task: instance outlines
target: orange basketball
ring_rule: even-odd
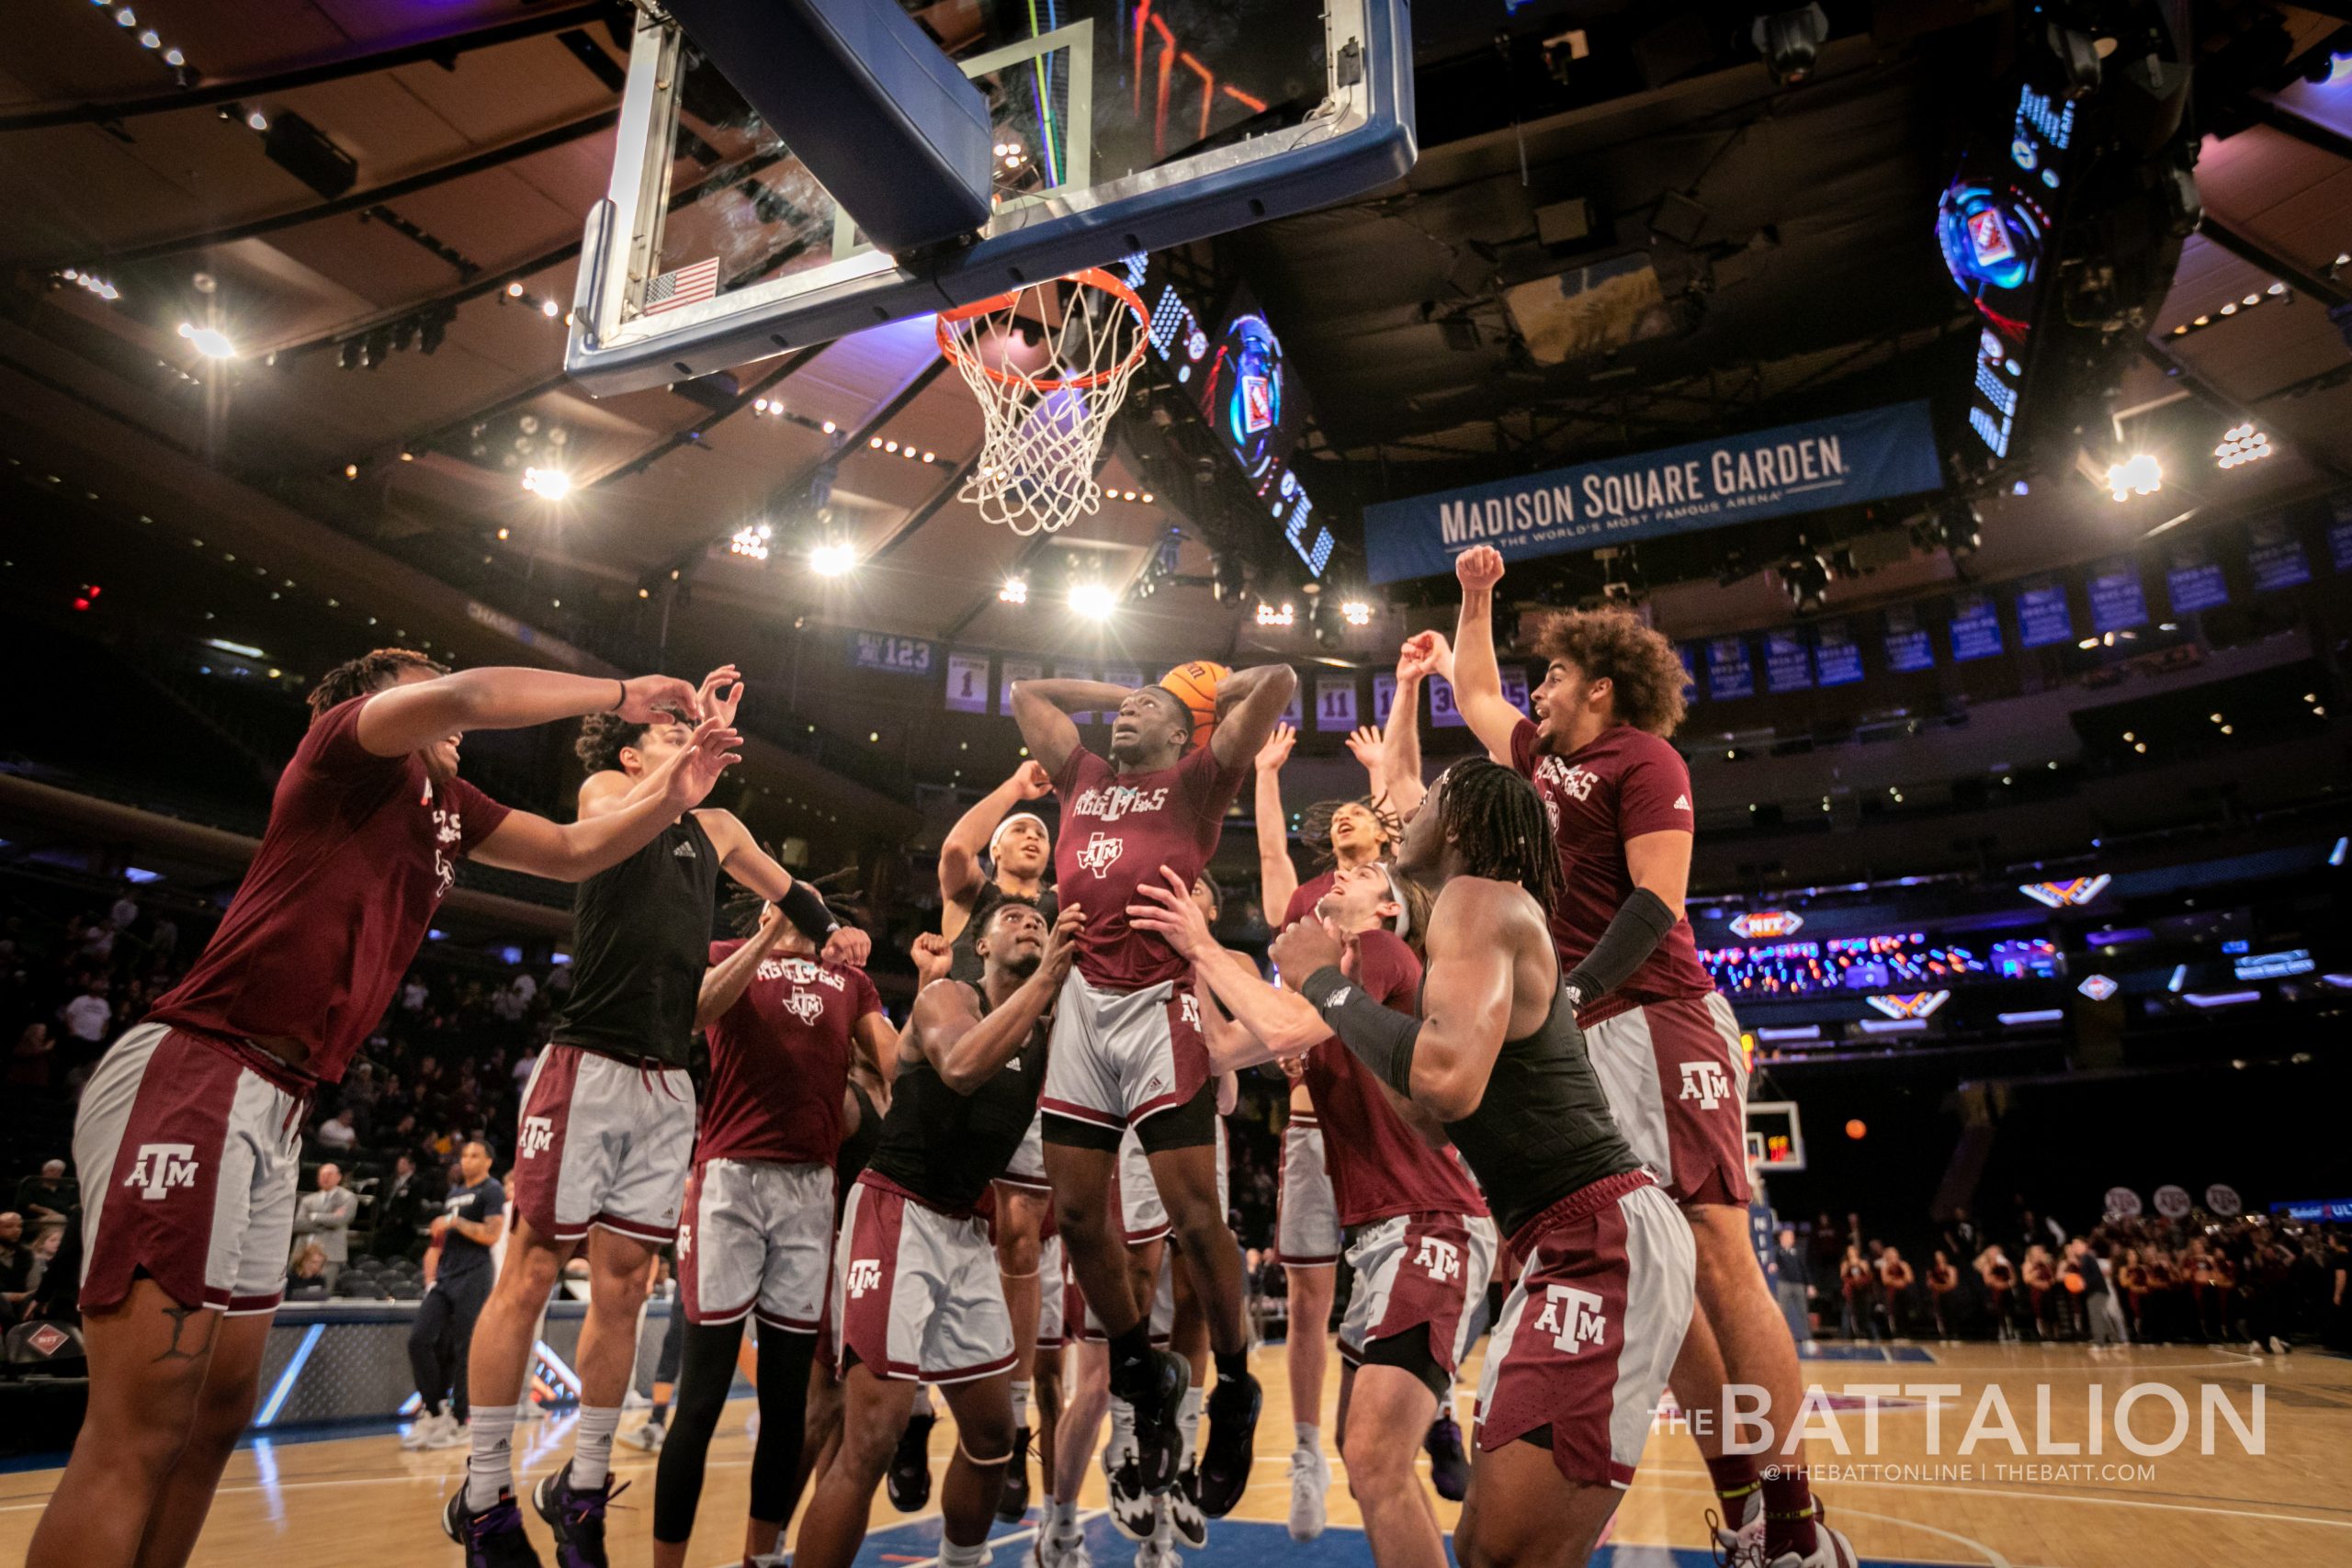
[[[1860,1119],[1851,1119],[1847,1122],[1844,1129],[1849,1139],[1860,1140],[1866,1135],[1867,1129],[1864,1122]]]
[[[1229,668],[1208,660],[1193,660],[1170,670],[1158,683],[1179,697],[1192,712],[1194,719],[1193,743],[1204,743],[1215,723],[1216,697],[1221,682],[1230,672]]]

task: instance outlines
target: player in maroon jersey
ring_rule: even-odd
[[[334,1082],[383,1013],[463,859],[574,881],[631,854],[706,795],[735,756],[733,729],[705,721],[639,803],[596,821],[563,826],[499,805],[458,776],[459,737],[467,729],[523,728],[607,710],[647,718],[667,709],[700,717],[696,689],[667,676],[607,681],[534,670],[487,667],[454,674],[419,653],[384,649],[334,668],[311,694],[311,728],[278,781],[264,840],[220,927],[188,976],[110,1048],[84,1091],[74,1135],[86,1220],[81,1301],[92,1374],[88,1416],[27,1557],[33,1568],[183,1563],[194,1547],[227,1457],[247,1424],[289,1244],[304,1107],[315,1085]]]
[[[756,1315],[762,1326],[755,1384],[762,1420],[752,1462],[745,1557],[755,1560],[775,1551],[794,1495],[809,1375],[831,1260],[835,1174],[853,1052],[860,1052],[886,1077],[896,1068],[897,1033],[864,969],[820,961],[819,948],[773,905],[766,905],[751,939],[712,943],[695,1013],[710,1043],[709,1075],[676,1246],[684,1332],[684,1365],[657,1471],[653,1529],[655,1568],[683,1568],[700,1494],[707,1447],[732,1385],[746,1318]]]
[[[1304,1081],[1324,1129],[1340,1222],[1354,1238],[1347,1252],[1355,1282],[1340,1337],[1340,1444],[1374,1558],[1385,1568],[1442,1568],[1447,1561],[1437,1517],[1413,1470],[1422,1436],[1451,1387],[1494,1264],[1498,1239],[1483,1199],[1442,1145],[1445,1134],[1434,1117],[1390,1091],[1334,1036],[1311,1004],[1261,979],[1251,961],[1220,948],[1196,909],[1168,888],[1144,884],[1130,919],[1162,934],[1194,964],[1195,980],[1220,1004],[1203,1010],[1213,1065],[1222,1072],[1257,1065],[1304,1050]],[[1411,900],[1429,906],[1376,863],[1341,869],[1314,915],[1355,945],[1355,976],[1367,996],[1399,1012],[1418,1012],[1422,965],[1396,931]]]
[[[1260,1394],[1247,1366],[1240,1258],[1216,1194],[1215,1089],[1184,963],[1157,935],[1131,928],[1125,911],[1136,884],[1172,865],[1190,886],[1216,848],[1223,816],[1297,686],[1289,664],[1271,664],[1226,675],[1216,698],[1218,719],[1205,745],[1194,746],[1195,716],[1167,687],[1125,688],[1083,681],[1020,682],[1013,689],[1014,716],[1029,749],[1050,774],[1060,801],[1056,884],[1063,898],[1090,911],[1080,954],[1057,1004],[1050,1072],[1043,1094],[1046,1161],[1061,1232],[1075,1275],[1110,1338],[1113,1391],[1136,1407],[1140,1473],[1147,1491],[1163,1492],[1175,1482],[1182,1449],[1177,1418],[1190,1374],[1181,1358],[1151,1348],[1146,1303],[1137,1302],[1107,1194],[1121,1134],[1135,1126],[1183,1252],[1197,1262],[1219,1379],[1207,1402],[1211,1432],[1200,1465],[1201,1506],[1213,1517],[1229,1511],[1246,1486]],[[1115,710],[1107,760],[1084,747],[1069,712]]]
[[[1794,1444],[1803,1388],[1795,1346],[1749,1242],[1745,1131],[1747,1066],[1736,1020],[1701,964],[1684,908],[1695,822],[1687,765],[1667,740],[1683,716],[1686,673],[1669,641],[1622,610],[1549,615],[1535,635],[1548,667],[1527,719],[1504,697],[1494,649],[1491,601],[1504,567],[1498,551],[1481,545],[1456,558],[1463,602],[1448,675],[1459,712],[1487,750],[1532,782],[1546,808],[1560,861],[1561,890],[1548,910],[1553,939],[1617,1128],[1689,1218],[1696,1241],[1699,1308],[1670,1382],[1682,1408],[1716,1416],[1691,1424],[1726,1515],[1723,1541],[1779,1568],[1806,1568],[1850,1554],[1838,1532],[1820,1528],[1805,1467]],[[1732,1382],[1762,1389],[1772,1443],[1796,1462],[1767,1463],[1760,1479],[1754,1455],[1725,1452],[1725,1388]],[[1417,638],[1434,658],[1440,645]]]

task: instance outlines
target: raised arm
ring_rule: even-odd
[[[965,983],[951,981],[929,987],[917,999],[910,1020],[910,1032],[944,1084],[956,1094],[970,1095],[1015,1055],[1051,1007],[1075,959],[1079,936],[1083,928],[1083,913],[1075,905],[1062,908],[1038,967],[1008,999],[984,1016],[979,1013],[975,991]]]
[[[633,781],[619,769],[605,769],[590,774],[581,784],[576,796],[576,817],[582,820],[629,806],[662,788],[658,770]],[[746,690],[736,667],[729,663],[708,673],[695,695],[704,717],[715,717],[731,728]]]
[[[1280,773],[1292,750],[1296,733],[1288,725],[1278,724],[1256,756],[1253,803],[1256,840],[1261,873],[1261,906],[1269,923],[1280,920],[1299,884],[1289,852],[1287,825],[1280,786]]]
[[[996,828],[1021,804],[1040,798],[1052,790],[1051,775],[1042,763],[1032,759],[961,816],[943,841],[938,861],[938,882],[943,902],[943,934],[952,938],[960,931],[985,882],[979,862]]]
[[[1220,716],[1211,737],[1210,748],[1220,766],[1236,769],[1253,757],[1267,741],[1297,690],[1296,671],[1287,664],[1269,664],[1236,671],[1224,677],[1218,694]]]
[[[1345,742],[1347,749],[1367,773],[1367,795],[1377,805],[1386,805],[1387,791],[1385,739],[1383,733],[1368,726],[1360,726],[1350,733]]]
[[[1419,694],[1423,683],[1432,674],[1452,680],[1453,652],[1443,634],[1432,631],[1419,634],[1403,645],[1396,669],[1396,687],[1384,733],[1385,762],[1390,809],[1401,818],[1416,809],[1426,794],[1419,720]]]
[[[788,926],[779,910],[772,906],[763,911],[756,932],[720,963],[707,967],[700,984],[695,1008],[695,1027],[707,1029],[721,1017],[747,992],[760,964],[771,955]]]
[[[1453,671],[1451,677],[1457,711],[1490,754],[1510,757],[1512,734],[1523,716],[1503,695],[1493,640],[1493,590],[1503,575],[1503,558],[1493,547],[1476,546],[1455,558],[1456,574],[1464,593],[1453,647]]]
[[[631,719],[649,723],[668,711],[698,722],[704,714],[695,687],[671,676],[649,675],[628,680],[587,677],[519,667],[484,667],[388,688],[371,696],[358,712],[356,732],[362,748],[381,758],[404,755],[463,730],[518,728],[614,710]]]
[[[886,1086],[895,1083],[900,1033],[886,1014],[877,1010],[861,1016],[853,1026],[853,1037]]]
[[[1065,678],[1015,682],[1012,690],[1013,716],[1025,744],[1050,778],[1057,777],[1081,742],[1069,713],[1116,709],[1132,693],[1131,689],[1106,682]]]
[[[736,883],[779,908],[789,921],[820,949],[820,958],[826,962],[863,967],[871,951],[871,938],[858,928],[836,921],[815,889],[796,880],[759,845],[752,834],[730,811],[707,807],[694,813],[718,852],[721,867]]]
[[[725,769],[741,759],[734,750],[741,737],[713,718],[701,723],[690,743],[659,771],[665,781],[660,792],[599,818],[562,826],[526,811],[513,811],[472,852],[472,858],[491,865],[565,881],[580,881],[626,858],[658,836],[666,826],[704,799]]]

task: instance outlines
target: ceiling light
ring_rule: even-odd
[[[2225,470],[2267,457],[2273,454],[2274,448],[2267,434],[2248,420],[2225,430],[2222,441],[2213,449],[2218,467]]]
[[[541,313],[547,318],[551,320],[557,318],[560,312],[558,303],[550,299],[542,301],[540,307]]]
[[[836,433],[838,427],[836,422],[830,420],[826,420],[821,423],[821,429],[824,434],[831,434]]]
[[[1096,580],[1072,583],[1069,591],[1068,603],[1073,611],[1087,618],[1099,621],[1108,619],[1117,606],[1117,596],[1107,587]]]
[[[2284,282],[2274,281],[2268,287],[2266,292],[2274,297],[2285,294],[2287,290],[2287,286]]]
[[[521,298],[525,292],[525,286],[519,281],[514,281],[509,283],[505,290],[506,295],[510,298]]]
[[[1018,575],[1006,577],[1000,590],[999,602],[1021,606],[1028,602],[1028,583],[1025,577]]]
[[[2162,488],[2162,469],[2157,458],[2151,454],[2140,453],[2109,467],[2106,473],[2107,486],[2113,499],[2120,502],[2137,495],[2143,496],[2154,493]]]
[[[818,546],[810,551],[809,559],[810,567],[818,575],[830,578],[843,576],[857,564],[854,547],[845,543],[834,542]]]
[[[162,41],[160,36],[151,28],[141,31],[138,36],[138,41],[141,47],[150,50],[160,49]]]
[[[270,124],[263,110],[255,109],[248,112],[245,118],[245,121],[249,128],[257,132],[266,132]]]
[[[1349,626],[1361,627],[1368,626],[1372,617],[1372,607],[1369,603],[1359,599],[1349,599],[1342,602],[1340,608],[1343,620]]]
[[[559,501],[568,496],[572,482],[564,471],[556,468],[526,468],[521,485],[526,491],[549,501]]]
[[[216,359],[231,359],[236,357],[236,349],[226,334],[212,327],[198,327],[189,322],[181,322],[177,329],[178,335],[186,339],[204,356]]]
[[[1290,627],[1295,624],[1295,605],[1287,601],[1278,605],[1261,600],[1256,607],[1255,624],[1261,627]]]

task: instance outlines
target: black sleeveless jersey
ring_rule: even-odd
[[[685,1066],[692,1043],[696,999],[708,958],[719,866],[718,852],[691,812],[631,856],[577,886],[571,991],[553,1026],[551,1041],[665,1066]]]
[[[902,1063],[893,1085],[892,1100],[867,1168],[939,1209],[959,1213],[970,1210],[1005,1169],[1025,1137],[1036,1111],[1045,1074],[1047,1032],[1042,1021],[1014,1056],[968,1096],[949,1089],[927,1059]],[[985,993],[973,987],[983,1014],[989,1010]]]
[[[880,1138],[884,1117],[865,1087],[853,1076],[845,1085],[846,1093],[855,1100],[857,1127],[842,1140],[836,1160],[835,1229],[839,1226],[851,1186],[867,1167]]]
[[[1505,1237],[1558,1201],[1592,1182],[1638,1168],[1639,1162],[1615,1127],[1605,1097],[1560,985],[1555,984],[1552,1008],[1536,1032],[1501,1046],[1478,1108],[1468,1116],[1444,1126],[1476,1178]]]
[[[984,977],[984,965],[974,946],[990,914],[999,906],[1009,901],[1033,902],[1007,893],[992,879],[985,882],[976,899],[971,915],[951,945],[951,965],[946,977],[980,987]],[[1057,895],[1052,887],[1043,888],[1035,902],[1049,928],[1058,917]]]

